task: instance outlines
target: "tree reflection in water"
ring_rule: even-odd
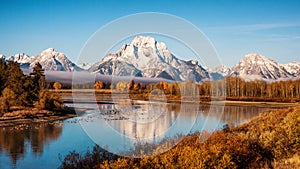
[[[14,165],[17,161],[17,160],[23,157],[27,151],[32,151],[34,155],[40,156],[42,155],[45,144],[48,144],[53,141],[57,139],[61,136],[62,130],[62,122],[57,122],[53,123],[36,123],[16,125],[12,126],[0,127],[0,151],[6,153],[11,159]]]

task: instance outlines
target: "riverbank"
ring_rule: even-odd
[[[249,106],[266,107],[292,107],[299,106],[300,104],[298,103],[293,103],[275,102],[262,102],[244,101],[234,101],[227,100],[223,101],[217,101],[207,102],[203,102],[203,104],[221,105],[234,106]]]
[[[22,124],[36,123],[45,122],[50,122],[67,119],[69,118],[76,117],[77,115],[75,109],[67,107],[66,107],[62,109],[53,111],[47,110],[40,110],[35,108],[15,107],[9,112],[3,114],[0,118],[0,127],[5,126],[10,126]]]

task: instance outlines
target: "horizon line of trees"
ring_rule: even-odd
[[[99,81],[93,82],[95,83],[79,84],[72,87],[74,88],[107,89],[115,89],[121,92],[137,93],[148,93],[156,89],[162,90],[165,94],[186,96],[198,94],[201,96],[214,97],[223,97],[244,98],[248,97],[255,98],[284,98],[300,98],[300,79],[294,80],[278,81],[269,83],[263,80],[247,81],[239,77],[229,77],[221,80],[215,81],[209,81],[198,84],[192,81],[176,82],[172,83],[162,82],[146,84],[141,83],[137,83],[133,80],[128,82],[122,81],[115,84],[107,83]]]
[[[200,86],[207,86],[212,91],[211,95],[215,96],[238,97],[248,97],[271,98],[300,98],[300,79],[295,80],[277,81],[269,83],[263,80],[245,81],[244,79],[237,77],[226,78],[218,81],[208,83],[206,82]]]

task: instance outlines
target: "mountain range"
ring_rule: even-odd
[[[280,64],[273,60],[266,57],[262,55],[256,54],[248,54],[237,64],[232,67],[227,75],[228,76],[238,76],[248,80],[262,79],[267,80],[280,80],[298,78],[300,77],[300,63],[296,62],[294,62],[287,64]]]
[[[300,78],[300,62],[294,62],[286,64],[280,64],[273,60],[259,54],[248,54],[235,65],[231,68],[221,65],[212,69],[203,67],[195,60],[183,60],[178,58],[168,49],[166,44],[162,42],[157,42],[154,38],[147,36],[137,36],[129,44],[125,44],[116,52],[107,54],[102,60],[96,63],[82,63],[77,65],[72,62],[61,52],[57,52],[53,48],[49,48],[34,56],[29,56],[23,53],[10,56],[5,56],[0,54],[0,59],[7,62],[10,61],[14,61],[20,63],[22,69],[31,69],[38,61],[46,71],[64,71],[68,72],[77,71],[86,71],[98,74],[106,75],[125,76],[131,76],[151,78],[161,78],[178,81],[192,80],[198,82],[221,79],[225,77],[231,77],[238,76],[247,80],[263,79],[264,80],[280,80],[296,78]]]
[[[10,56],[6,57],[5,55],[1,54],[0,55],[0,59],[7,62],[12,61],[20,63],[21,68],[24,69],[32,69],[37,62],[39,62],[45,70],[46,71],[83,71],[83,69],[79,67],[68,59],[62,52],[58,52],[56,51],[52,48],[48,48],[37,55],[35,56],[29,56],[23,53],[17,54]]]

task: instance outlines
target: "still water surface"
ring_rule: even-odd
[[[0,169],[13,168],[55,168],[59,167],[60,163],[59,155],[64,156],[71,151],[84,152],[95,145],[94,141],[104,146],[108,146],[110,150],[114,152],[128,149],[133,145],[136,138],[141,138],[148,142],[156,143],[166,136],[171,137],[179,133],[192,132],[206,130],[211,130],[222,128],[224,124],[229,124],[229,126],[235,126],[249,121],[252,117],[256,116],[263,111],[272,109],[267,107],[247,106],[225,106],[222,114],[222,107],[218,106],[198,105],[194,108],[192,104],[150,104],[146,102],[137,102],[132,105],[129,110],[121,104],[100,104],[99,107],[101,111],[89,110],[79,117],[69,119],[52,123],[44,123],[6,127],[0,127]],[[86,104],[78,107],[90,107]],[[122,110],[120,113],[113,110]],[[158,114],[150,112],[159,112]]]

